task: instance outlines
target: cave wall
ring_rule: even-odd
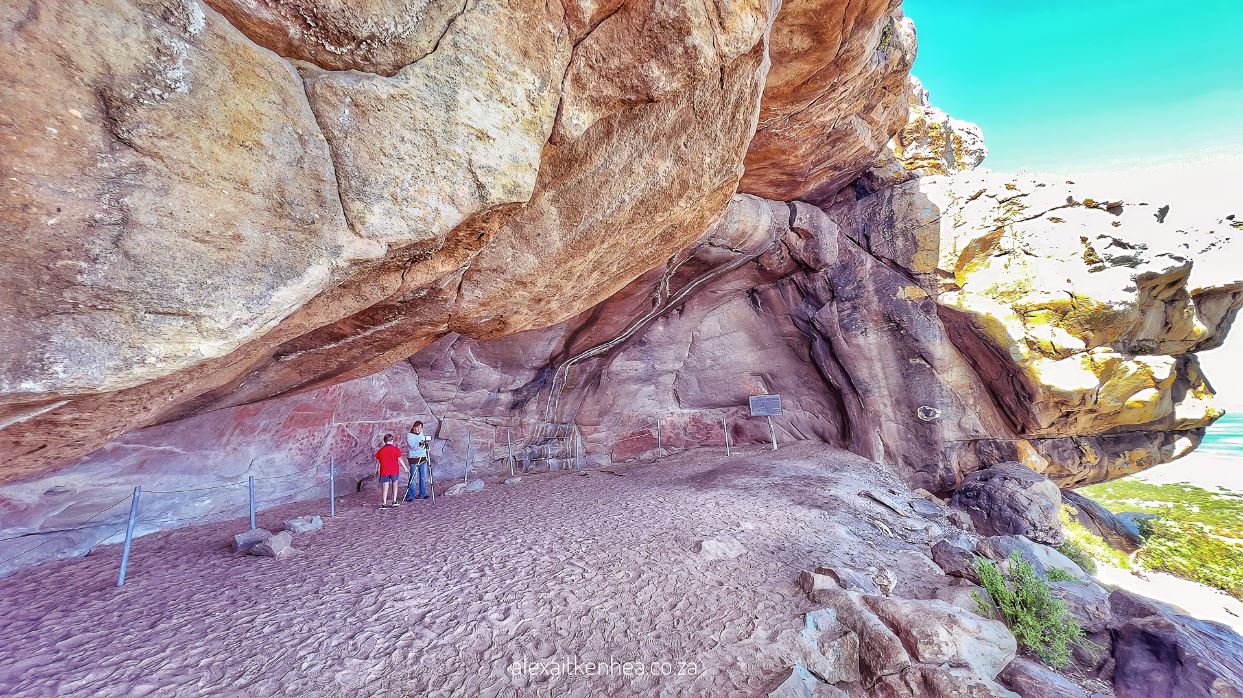
[[[450,332],[488,339],[555,324],[594,306],[705,233],[736,190],[754,134],[790,128],[834,133],[834,144],[816,149],[817,167],[849,181],[905,117],[901,97],[915,39],[895,0],[802,0],[785,5],[754,0],[705,4],[636,0],[602,3],[477,0],[432,3],[413,15],[406,0],[380,0],[349,8],[334,0],[313,0],[291,7],[241,0],[28,0],[0,7],[0,117],[1,224],[10,232],[0,270],[0,481],[53,471],[130,430],[342,382],[381,371]],[[779,173],[794,167],[800,156],[774,150],[747,165]],[[859,118],[873,128],[834,129],[836,120]]]
[[[17,563],[82,552],[109,536],[124,512],[104,509],[138,484],[153,490],[142,531],[237,514],[236,494],[199,490],[264,477],[265,502],[321,496],[330,460],[347,489],[366,477],[380,435],[426,420],[443,480],[465,475],[468,437],[477,475],[507,474],[508,442],[536,470],[570,465],[569,432],[581,435],[585,467],[659,457],[659,448],[722,447],[724,418],[735,444],[758,447],[769,439],[767,423],[746,416],[748,395],[780,392],[786,413],[774,421],[779,440],[820,440],[894,466],[911,484],[946,494],[970,471],[1017,459],[1067,486],[1112,479],[1187,454],[1218,414],[1194,353],[1220,344],[1243,299],[1239,271],[1219,262],[1238,250],[1226,218],[1186,222],[1168,207],[1056,181],[977,170],[986,153],[979,128],[938,111],[909,75],[915,32],[895,1],[734,2],[705,7],[649,2],[544,5],[521,0],[431,4],[417,22],[389,22],[406,4],[381,1],[347,13],[335,2],[307,2],[303,16],[246,0],[33,1],[0,9],[0,56],[6,58],[0,166],[15,184],[0,193],[0,221],[15,233],[0,262],[0,539],[0,551],[28,547],[104,508],[103,516]]]

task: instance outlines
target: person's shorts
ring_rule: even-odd
[[[392,483],[399,482],[400,474],[396,474],[394,475],[380,475],[378,481],[381,483],[387,483],[394,482]]]

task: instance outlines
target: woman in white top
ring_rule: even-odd
[[[415,421],[406,437],[408,448],[408,460],[410,467],[410,479],[408,483],[405,500],[410,501],[427,498],[426,488],[428,477],[428,449],[431,439],[423,433],[423,421]],[[414,494],[413,485],[417,474],[418,483],[418,496]]]

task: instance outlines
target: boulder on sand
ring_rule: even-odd
[[[233,538],[232,548],[235,553],[247,553],[255,545],[271,537],[272,533],[264,529],[260,529],[256,528],[237,534]]]
[[[466,483],[458,483],[448,488],[444,494],[447,496],[457,496],[463,494],[480,490],[484,488],[485,484],[482,479],[477,479]]]
[[[292,545],[292,534],[288,531],[282,531],[267,538],[253,545],[250,549],[250,554],[259,556],[279,558],[283,557],[293,550]]]
[[[742,544],[732,537],[724,536],[720,538],[710,538],[698,541],[694,545],[694,551],[705,561],[710,561],[736,558],[746,553],[746,549]]]
[[[1005,462],[968,475],[952,497],[951,505],[969,514],[977,530],[984,535],[1024,535],[1034,541],[1050,545],[1060,545],[1064,540],[1059,514],[1061,505],[1061,493],[1058,487],[1048,479],[1017,462]]]
[[[322,518],[318,515],[308,515],[289,519],[284,522],[284,529],[292,533],[304,533],[322,529],[323,525]]]

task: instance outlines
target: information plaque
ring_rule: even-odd
[[[780,395],[770,394],[749,396],[750,415],[754,417],[759,417],[778,416],[782,415],[781,400]]]

